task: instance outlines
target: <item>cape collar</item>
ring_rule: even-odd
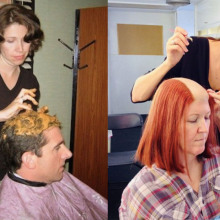
[[[13,173],[12,172],[8,172],[8,177],[12,180],[19,183],[34,187],[40,187],[45,186],[48,184],[41,182],[36,182],[23,179],[17,176]]]

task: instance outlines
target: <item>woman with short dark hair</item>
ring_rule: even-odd
[[[39,19],[33,12],[18,4],[7,4],[0,7],[0,130],[6,120],[18,114],[22,110],[26,110],[37,109],[38,103],[40,97],[39,84],[37,78],[30,69],[25,69],[21,66],[24,62],[28,55],[33,55],[41,46],[44,38],[44,34],[41,28]],[[1,164],[0,169],[0,181],[4,175],[5,172]],[[0,161],[3,161],[2,155],[0,155]]]

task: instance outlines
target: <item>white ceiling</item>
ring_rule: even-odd
[[[108,6],[111,7],[118,7],[141,8],[154,9],[165,10],[174,10],[178,7],[170,5],[166,3],[166,0],[108,0]],[[191,5],[192,4],[195,4],[202,1],[203,0],[190,0]]]

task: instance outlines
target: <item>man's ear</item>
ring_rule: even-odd
[[[34,169],[36,166],[36,155],[32,152],[27,152],[23,153],[21,160],[22,158],[22,164],[26,167],[30,169]]]

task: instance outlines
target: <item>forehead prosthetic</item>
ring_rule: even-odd
[[[14,135],[23,135],[27,136],[31,135],[35,136],[40,134],[45,130],[51,127],[61,127],[61,123],[59,121],[56,116],[52,116],[48,114],[41,111],[42,112],[30,111],[26,111],[23,113],[19,114],[16,116],[5,122],[5,123],[2,129],[3,137],[3,138],[7,138],[3,136],[7,133],[7,129],[13,128],[13,131]]]
[[[207,92],[201,85],[194,81],[186,78],[175,78],[185,84],[190,91],[194,98],[194,100],[198,101],[207,100],[209,99],[209,96]]]

